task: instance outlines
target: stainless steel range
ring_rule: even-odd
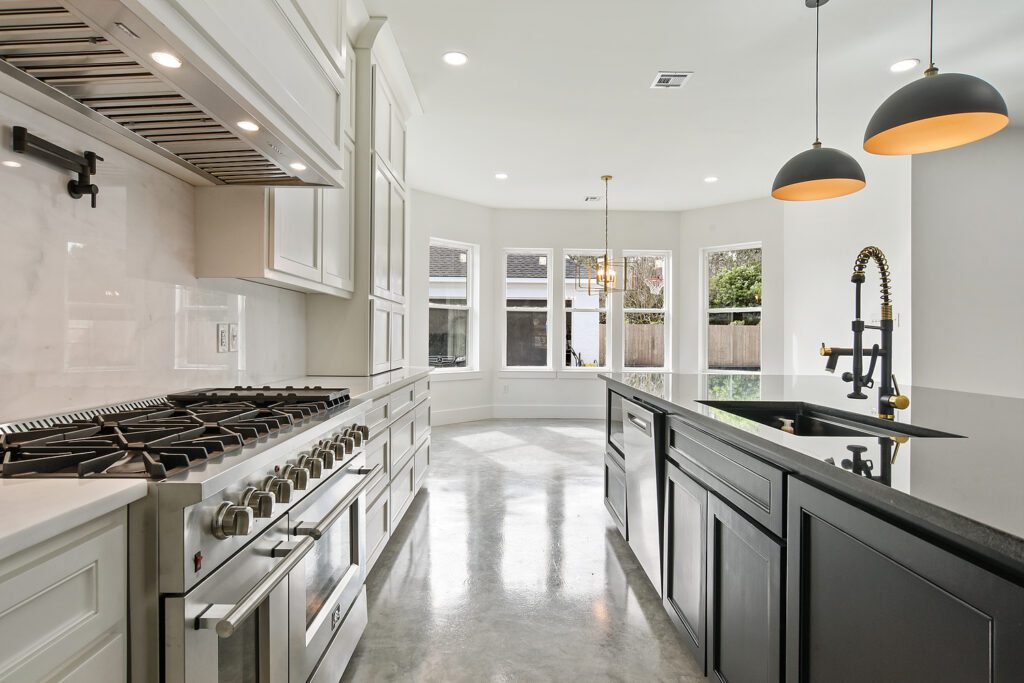
[[[194,391],[77,413],[0,426],[2,477],[150,477],[149,495],[129,508],[130,669],[133,681],[203,682],[338,681],[366,624],[365,577],[365,491],[381,474],[379,466],[367,470],[363,446],[368,434],[362,405],[350,406],[347,389],[237,388]]]

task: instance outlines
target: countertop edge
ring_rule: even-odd
[[[1019,583],[1024,582],[1024,539],[898,490],[852,476],[799,451],[775,444],[610,377],[603,374],[599,378],[629,394],[639,397],[708,431],[739,445],[752,455],[844,500],[889,520],[910,526],[910,531],[957,554],[965,555],[1005,578]]]
[[[94,480],[19,479],[4,481],[5,486],[0,486],[0,497],[5,495],[3,489],[15,485],[19,488],[34,489],[31,501],[23,500],[18,501],[16,511],[10,511],[7,515],[21,514],[33,516],[28,523],[11,525],[0,534],[0,557],[8,557],[54,538],[64,533],[145,497],[148,490],[148,480]],[[72,486],[95,489],[93,495],[79,493],[75,498],[85,498],[69,502]],[[44,513],[57,505],[62,507],[59,511],[49,515]],[[43,515],[33,508],[38,506],[44,510]],[[0,509],[8,506],[0,503]],[[53,500],[64,501],[57,504]]]

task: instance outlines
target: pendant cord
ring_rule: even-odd
[[[934,0],[930,0],[930,25],[929,48],[929,68],[934,68],[933,45],[934,47]]]
[[[819,79],[820,23],[820,0],[815,5],[816,14],[815,15],[816,26],[815,41],[815,144],[820,143],[819,132]]]
[[[607,270],[609,257],[608,253],[609,231],[609,218],[608,214],[609,208],[608,189],[609,191],[609,181],[606,177],[605,182],[606,187],[605,190],[605,267]]]

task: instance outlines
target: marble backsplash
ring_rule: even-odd
[[[186,388],[260,383],[305,374],[305,295],[241,280],[197,280],[193,275],[194,190],[190,185],[0,94],[0,161],[19,161],[21,167],[0,166],[0,423],[149,396]],[[104,158],[94,181],[101,187],[96,210],[85,199],[73,200],[64,189],[71,174],[11,150],[12,125],[24,125],[34,134],[76,151],[90,148]],[[238,324],[238,343],[236,352],[218,353],[217,324]]]

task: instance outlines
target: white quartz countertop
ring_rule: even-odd
[[[268,386],[277,388],[289,386],[297,387],[310,386],[318,386],[326,388],[349,388],[352,401],[369,400],[391,392],[405,385],[428,376],[433,369],[429,367],[411,367],[371,376],[302,376],[268,383]]]
[[[115,510],[147,495],[147,479],[0,479],[0,517],[4,522],[0,527],[0,557],[6,557],[47,540],[75,527]]]

